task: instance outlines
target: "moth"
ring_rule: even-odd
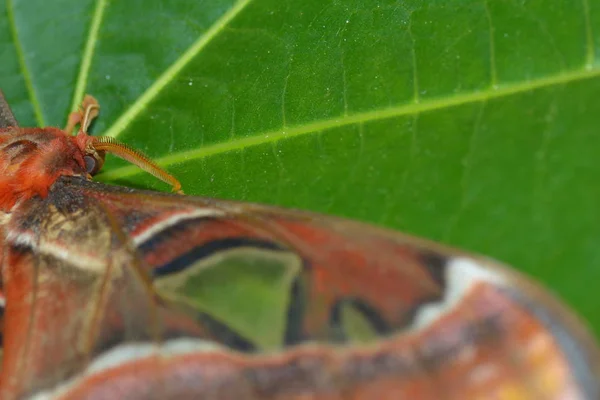
[[[583,322],[569,309],[533,281],[496,262],[396,232],[334,217],[253,204],[153,192],[96,183],[91,179],[111,152],[141,167],[180,190],[178,181],[141,153],[111,139],[87,135],[87,128],[99,110],[94,98],[86,97],[79,111],[71,114],[66,128],[20,128],[4,98],[0,94],[0,205],[2,300],[4,305],[3,354],[0,384],[1,399],[282,399],[456,399],[600,399],[600,349]],[[280,271],[281,300],[239,303],[246,325],[228,317],[231,310],[222,308],[216,312],[197,299],[196,286],[221,270],[244,272]],[[277,316],[276,322],[260,327],[265,311]],[[262,334],[251,334],[252,323]]]

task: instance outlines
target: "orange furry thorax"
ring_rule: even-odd
[[[45,197],[53,183],[62,175],[85,175],[86,171],[84,159],[85,151],[85,144],[75,136],[68,135],[65,131],[58,128],[21,128],[11,127],[4,129],[0,129],[0,210],[8,212],[19,202],[37,196]]]

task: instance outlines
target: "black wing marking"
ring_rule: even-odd
[[[11,110],[2,91],[0,89],[0,129],[10,127],[17,127],[18,123]]]

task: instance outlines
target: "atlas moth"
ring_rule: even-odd
[[[86,96],[80,110],[70,115],[67,128],[20,128],[4,98],[0,94],[0,202],[2,235],[3,351],[0,391],[1,399],[170,399],[457,399],[600,399],[600,352],[594,337],[572,311],[533,281],[497,262],[396,232],[334,217],[253,204],[153,192],[96,183],[91,178],[101,169],[106,153],[112,153],[141,167],[179,190],[179,182],[140,152],[109,138],[88,136],[87,129],[98,113],[98,103]],[[237,321],[198,302],[194,289],[212,273],[233,269],[237,271],[281,271],[284,298],[260,304],[239,303],[246,310]],[[267,310],[277,317],[271,325],[252,331]]]

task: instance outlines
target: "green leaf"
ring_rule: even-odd
[[[0,82],[23,125],[61,125],[86,91],[100,99],[103,112],[93,131],[108,134],[148,153],[180,178],[187,193],[283,205],[345,216],[391,227],[491,256],[513,265],[542,281],[579,311],[600,334],[600,309],[595,288],[600,279],[600,103],[597,99],[600,88],[600,3],[588,0],[444,0],[440,1],[207,0],[201,1],[113,0],[0,1]],[[111,160],[100,179],[109,182],[162,189],[167,187],[133,167]]]

